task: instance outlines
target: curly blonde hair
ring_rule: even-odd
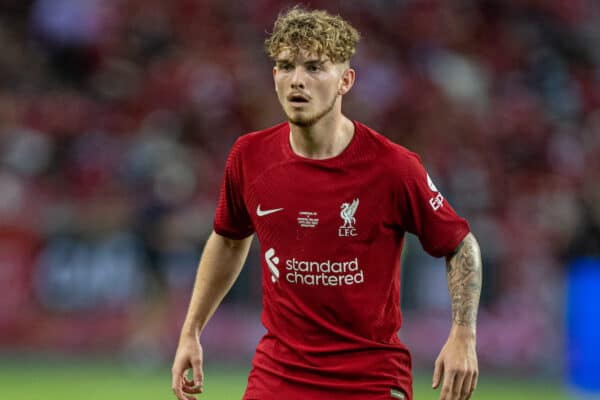
[[[300,49],[328,56],[333,63],[342,63],[348,61],[355,53],[357,44],[360,39],[360,34],[353,26],[338,15],[334,16],[323,10],[308,10],[296,6],[286,12],[279,15],[275,22],[273,31],[265,41],[265,48],[268,55],[274,60],[282,50],[290,50],[295,57]]]

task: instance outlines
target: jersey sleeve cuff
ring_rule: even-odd
[[[220,226],[215,225],[214,224],[213,229],[216,233],[229,239],[237,240],[241,240],[246,238],[254,233],[254,231],[252,230],[242,232],[240,231],[236,231]]]
[[[449,235],[449,239],[441,246],[437,248],[432,250],[429,254],[435,257],[444,257],[453,253],[459,245],[470,232],[471,231],[468,223],[465,223],[463,227],[455,231],[454,235]]]

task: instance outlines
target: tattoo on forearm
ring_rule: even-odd
[[[454,254],[448,258],[446,263],[448,286],[452,303],[452,310],[453,320],[457,325],[468,326],[473,326],[476,321],[482,281],[482,267],[479,246],[473,235],[469,234],[463,241]]]

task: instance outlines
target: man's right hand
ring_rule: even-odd
[[[190,400],[195,399],[194,394],[203,393],[203,373],[202,369],[203,353],[199,340],[200,333],[207,322],[215,311],[218,305],[238,277],[247,255],[254,235],[238,240],[230,239],[213,231],[206,244],[199,266],[187,314],[182,329],[172,369],[172,389],[178,400]],[[193,378],[191,382],[187,377],[191,368]]]
[[[182,335],[179,341],[172,369],[172,389],[176,397],[180,400],[191,400],[196,398],[190,394],[198,394],[203,392],[203,373],[202,369],[203,355],[202,347],[198,339],[195,335]],[[188,380],[187,375],[190,368],[192,369],[193,381]]]

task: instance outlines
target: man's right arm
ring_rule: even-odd
[[[202,392],[203,373],[202,368],[202,350],[199,340],[200,335],[206,324],[239,275],[249,250],[252,240],[252,235],[244,239],[238,240],[229,239],[218,234],[213,231],[205,246],[198,269],[194,287],[186,317],[182,328],[178,346],[172,370],[172,389],[179,400],[189,400],[189,394]],[[193,381],[188,381],[185,375],[190,367],[193,371]]]

